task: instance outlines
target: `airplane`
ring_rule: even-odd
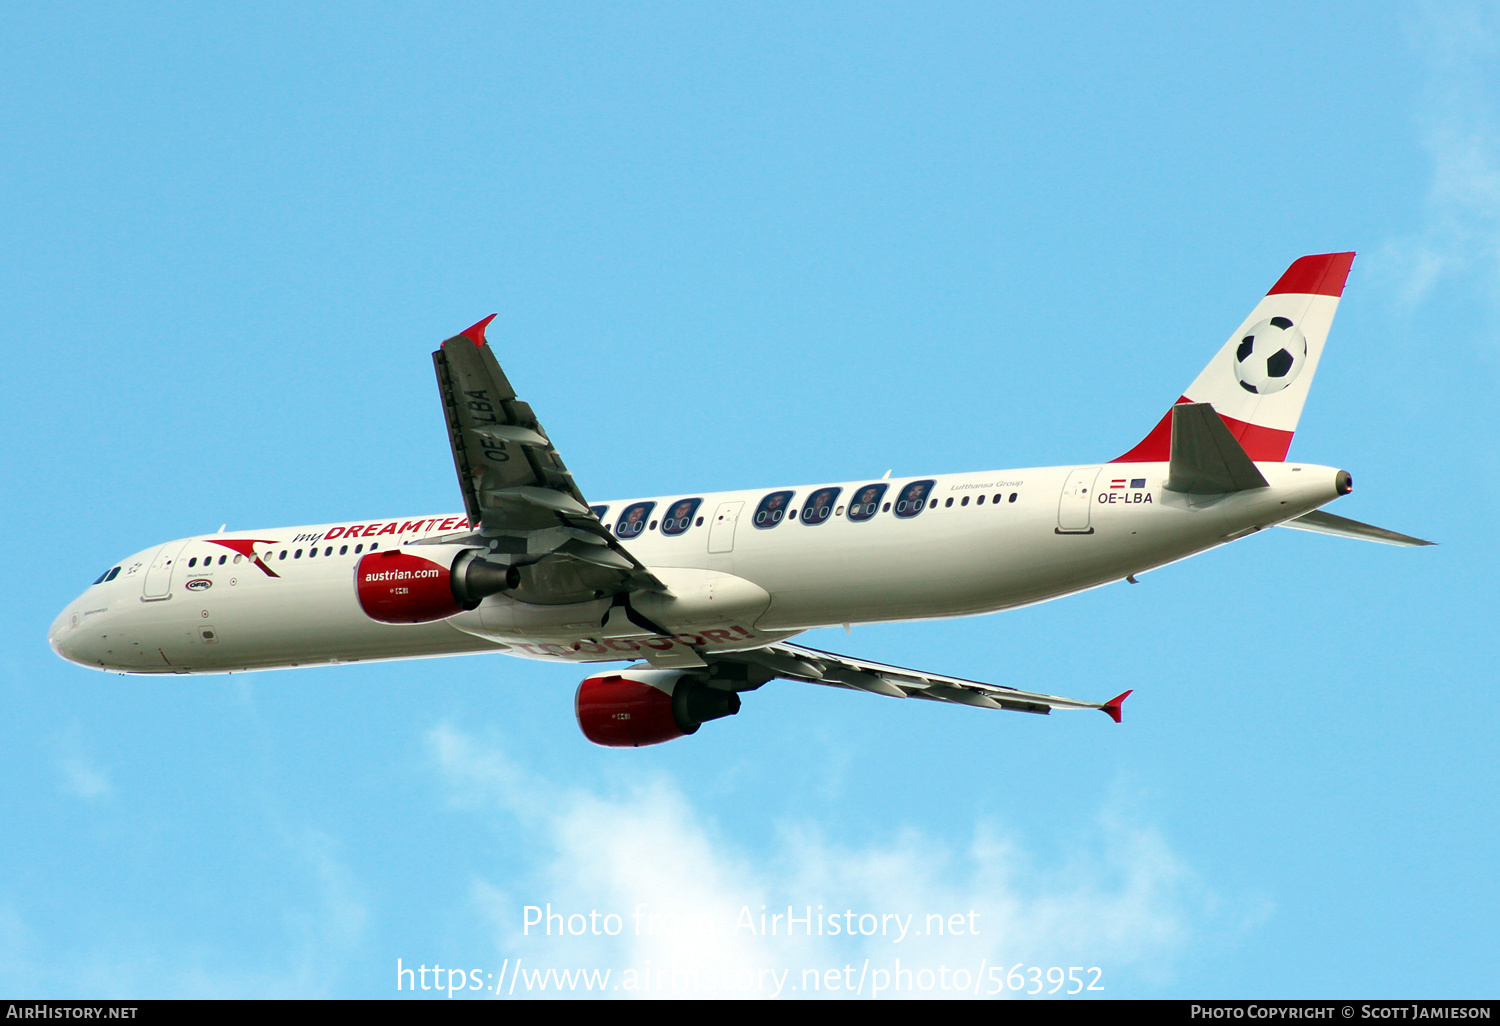
[[[975,615],[1019,607],[1110,584],[1275,526],[1406,546],[1429,542],[1327,513],[1320,508],[1352,490],[1348,471],[1285,460],[1355,255],[1347,252],[1301,257],[1285,272],[1177,401],[1136,446],[1108,463],[854,481],[588,502],[528,404],[518,399],[485,336],[494,314],[442,343],[432,355],[465,511],[202,535],[152,546],[115,564],[61,612],[48,632],[56,653],[83,666],[124,673],[216,673],[485,652],[567,663],[631,663],[590,674],[575,691],[575,714],[584,736],[598,745],[633,748],[672,740],[740,710],[742,695],[778,679],[983,708],[1038,713],[1097,708],[1119,723],[1125,694],[1094,702],[862,660],[791,643],[788,639],[814,627]]]

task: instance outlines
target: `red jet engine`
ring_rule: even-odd
[[[613,747],[635,747],[660,743],[695,733],[702,723],[738,713],[741,703],[737,693],[711,687],[678,670],[625,670],[587,678],[579,686],[575,701],[577,719],[584,735],[595,744]]]
[[[364,555],[356,565],[356,587],[359,604],[369,618],[386,623],[421,623],[441,620],[477,606],[484,597],[516,588],[521,580],[517,567],[485,561],[479,549],[452,550],[434,547],[421,555],[408,549],[394,549]]]

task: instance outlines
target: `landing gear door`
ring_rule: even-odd
[[[1069,473],[1060,498],[1056,533],[1067,534],[1092,534],[1094,529],[1090,526],[1091,507],[1094,499],[1095,483],[1103,468],[1099,466],[1075,468]]]
[[[155,601],[169,599],[171,595],[171,584],[176,563],[180,561],[180,554],[187,546],[188,542],[175,542],[163,546],[156,555],[143,580],[142,601]]]
[[[740,513],[745,503],[741,501],[730,501],[719,504],[709,531],[708,553],[727,553],[733,550],[736,525]]]

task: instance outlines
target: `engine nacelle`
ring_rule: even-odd
[[[464,610],[476,608],[484,597],[515,588],[521,578],[515,566],[490,562],[482,558],[482,550],[431,547],[420,554],[412,549],[395,549],[367,554],[357,562],[355,576],[357,596],[361,607],[369,618],[386,623],[422,623],[445,619]]]
[[[696,732],[701,723],[738,713],[741,703],[737,693],[713,688],[679,670],[623,670],[586,678],[579,686],[575,701],[576,718],[584,735],[595,744],[614,747],[636,747],[664,742]]]

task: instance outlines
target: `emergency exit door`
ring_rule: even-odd
[[[1069,473],[1060,498],[1056,533],[1093,534],[1090,519],[1096,481],[1103,467],[1095,466],[1074,469]]]

